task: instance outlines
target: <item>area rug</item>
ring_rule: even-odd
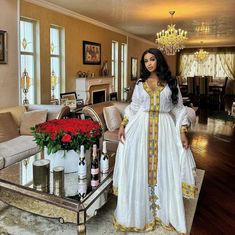
[[[76,225],[72,224],[61,224],[58,220],[54,219],[50,219],[28,213],[18,209],[12,207],[0,202],[0,235],[65,235],[76,235]],[[111,196],[110,200],[98,211],[96,216],[89,220],[87,224],[87,235],[121,235],[136,234],[129,232],[117,232],[113,229],[112,220],[113,212],[116,206],[116,196]],[[187,224],[188,233],[190,233],[191,228],[201,187],[205,171],[201,170],[197,170],[197,176],[196,180],[198,189],[196,199],[192,200],[184,199]],[[168,231],[161,227],[159,227],[154,231],[146,233],[141,233],[142,235],[146,234],[147,235],[176,235],[177,233],[173,231]]]

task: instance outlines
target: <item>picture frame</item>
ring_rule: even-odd
[[[61,98],[60,101],[60,105],[66,106],[66,101],[69,99],[64,98],[66,99]]]
[[[66,103],[66,106],[68,106],[72,109],[76,108],[77,106],[76,100],[67,99],[65,103]]]
[[[62,99],[73,100],[77,100],[77,96],[76,92],[69,92],[65,93],[60,93],[60,98]]]
[[[98,65],[102,64],[101,63],[101,44],[99,43],[91,42],[87,41],[83,41],[83,64]]]
[[[134,57],[131,57],[131,80],[137,80],[138,66],[138,59]]]
[[[7,31],[0,30],[0,64],[7,64],[7,58],[8,60],[7,55]]]

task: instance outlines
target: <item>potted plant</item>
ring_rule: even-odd
[[[52,169],[56,166],[63,166],[65,169],[65,173],[72,172],[76,172],[78,164],[79,158],[79,150],[81,145],[84,145],[85,150],[89,150],[92,145],[97,142],[100,137],[102,133],[102,129],[98,123],[91,120],[83,120],[75,118],[70,119],[66,119],[54,120],[49,121],[39,124],[32,128],[32,132],[35,138],[36,143],[40,146],[41,150],[44,150],[44,154],[45,158],[50,160],[50,169]]]

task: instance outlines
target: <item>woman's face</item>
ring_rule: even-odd
[[[145,66],[150,73],[156,71],[157,66],[157,62],[156,58],[153,54],[149,53],[148,53],[144,56],[144,60]]]

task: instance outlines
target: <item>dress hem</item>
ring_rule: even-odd
[[[181,235],[186,235],[188,234],[184,233],[178,231],[171,225],[167,225],[162,223],[160,219],[161,218],[155,218],[155,220],[147,224],[143,227],[142,228],[138,227],[127,227],[119,223],[115,217],[114,215],[113,218],[113,224],[114,228],[116,231],[127,232],[146,232],[153,231],[156,227],[160,227],[160,226],[169,231],[175,231],[179,233]]]

